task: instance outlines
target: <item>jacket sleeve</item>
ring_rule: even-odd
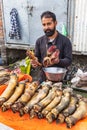
[[[69,39],[66,39],[66,41],[64,43],[63,58],[60,58],[60,60],[58,64],[58,66],[65,67],[69,67],[67,66],[71,65],[72,61],[72,45]]]
[[[40,44],[39,40],[37,40],[35,46],[35,55],[38,59],[39,63],[41,58],[40,49]]]

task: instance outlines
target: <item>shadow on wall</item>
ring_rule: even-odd
[[[0,55],[0,65],[3,65],[2,59]]]

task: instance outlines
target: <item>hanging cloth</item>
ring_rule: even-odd
[[[14,8],[13,8],[10,13],[10,18],[11,28],[9,32],[9,35],[10,39],[17,39],[17,40],[21,39],[20,28],[18,16],[18,13],[16,9]]]

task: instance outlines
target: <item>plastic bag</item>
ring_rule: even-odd
[[[31,66],[30,60],[29,57],[27,57],[21,61],[20,64],[20,68],[22,73],[26,74],[30,74]]]

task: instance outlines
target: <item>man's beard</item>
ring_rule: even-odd
[[[44,31],[47,37],[48,37],[52,36],[55,32],[55,28],[51,29],[48,29]]]

